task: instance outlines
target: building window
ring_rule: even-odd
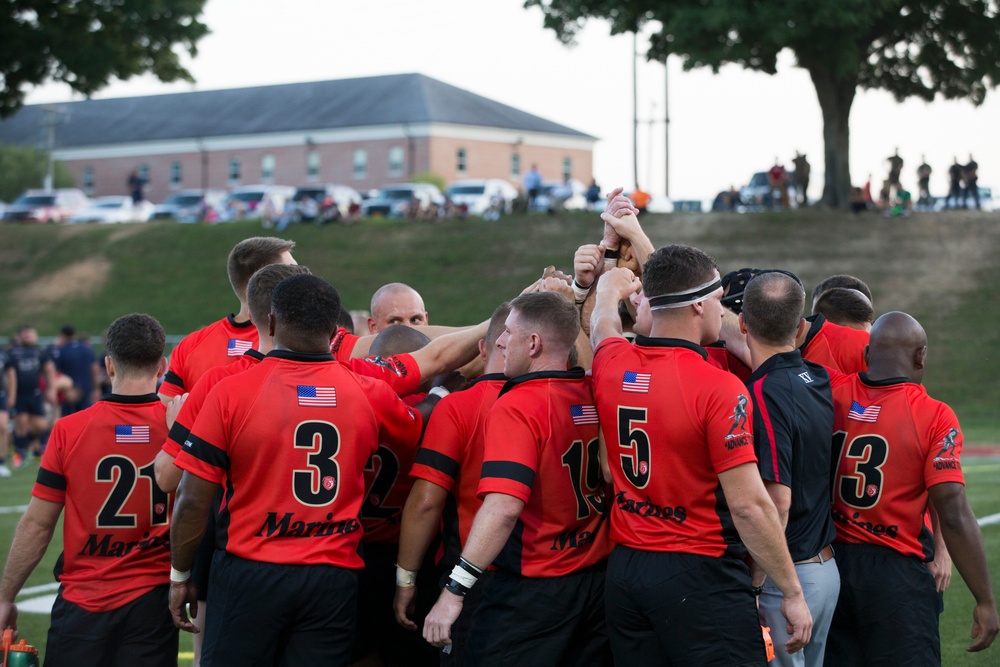
[[[404,150],[402,146],[393,146],[389,148],[388,157],[388,175],[391,177],[399,177],[403,175]]]
[[[353,151],[353,165],[352,172],[355,179],[367,178],[367,150],[358,148]]]
[[[180,161],[172,161],[170,168],[170,186],[175,189],[181,187],[182,183],[182,167]]]
[[[519,177],[521,173],[520,154],[516,152],[514,152],[511,157],[511,175],[515,177]]]
[[[319,152],[315,150],[310,150],[307,155],[307,178],[311,181],[319,180],[321,161]]]
[[[263,182],[269,183],[273,182],[276,163],[274,156],[271,154],[266,154],[261,157],[261,178]]]
[[[229,162],[228,171],[229,181],[234,184],[238,183],[241,178],[241,160],[237,157],[230,157]]]
[[[466,149],[462,148],[458,148],[456,156],[456,170],[459,175],[464,175],[466,172],[467,164],[467,160]]]
[[[87,195],[91,195],[93,193],[94,183],[94,174],[93,167],[87,166],[83,168],[82,181],[82,188]]]
[[[150,182],[150,169],[148,163],[141,163],[139,166],[139,177],[145,185]]]
[[[563,179],[565,180],[570,178],[572,173],[572,161],[570,157],[563,157],[562,170]]]

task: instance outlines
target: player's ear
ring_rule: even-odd
[[[870,367],[870,345],[865,345],[863,352],[863,357],[864,363],[866,367]]]
[[[374,334],[378,333],[377,330],[376,320],[372,317],[370,315],[367,319],[368,329],[368,334]]]
[[[801,318],[796,332],[796,342],[803,337],[809,325],[809,323],[803,318]]]
[[[168,367],[168,362],[166,357],[161,357],[158,365],[156,377],[159,378],[163,376],[166,372]]]
[[[110,355],[105,355],[105,369],[107,373],[109,379],[114,377],[115,373],[114,362]]]
[[[268,313],[268,333],[269,337],[273,338],[275,331],[275,318],[273,313]]]
[[[747,336],[747,330],[742,312],[737,315],[738,319],[740,333]]]
[[[914,353],[913,361],[915,368],[919,369],[923,369],[925,365],[928,348],[925,344],[924,346],[916,349]]]
[[[477,344],[480,357],[485,361],[487,358],[487,344],[485,339],[480,339]]]

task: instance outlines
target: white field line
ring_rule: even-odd
[[[26,510],[28,506],[26,505],[21,505],[17,506],[6,506],[0,507],[0,514],[23,514]]]

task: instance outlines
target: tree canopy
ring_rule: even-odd
[[[34,147],[11,146],[0,144],[0,201],[12,202],[27,189],[41,187],[46,174],[47,166],[46,152]],[[67,167],[61,162],[56,161],[53,166],[53,187],[57,188],[74,186],[74,177]]]
[[[685,69],[706,66],[716,71],[726,62],[774,74],[779,53],[786,48],[794,53],[798,65],[810,72],[824,117],[825,165],[824,204],[845,207],[849,201],[849,114],[857,88],[888,90],[899,100],[914,96],[927,100],[965,98],[978,105],[984,101],[988,89],[1000,83],[1000,6],[996,0],[639,0],[526,0],[525,6],[538,6],[543,10],[545,26],[554,30],[560,39],[569,44],[588,17],[608,19],[612,34],[637,31],[650,24],[658,27],[651,37],[647,58],[664,62],[669,54],[681,56]]]
[[[74,90],[88,96],[107,85],[113,77],[124,80],[148,71],[163,81],[194,80],[182,65],[175,47],[180,46],[193,56],[197,54],[196,43],[210,31],[199,19],[206,0],[8,0],[0,14],[0,118],[9,116],[22,106],[27,89],[51,79],[66,83]]]

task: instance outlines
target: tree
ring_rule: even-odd
[[[197,53],[196,42],[208,33],[208,28],[198,20],[206,0],[7,0],[5,10],[0,10],[0,118],[9,116],[23,105],[26,89],[51,79],[66,83],[74,90],[89,96],[106,85],[112,77],[124,80],[149,71],[163,81],[194,80],[181,64],[174,45],[180,45],[193,56]]]
[[[0,201],[11,202],[26,190],[32,188],[41,188],[46,174],[47,166],[46,153],[38,148],[14,146],[0,144]],[[53,187],[74,187],[74,176],[62,162],[54,162]]]
[[[779,53],[786,48],[794,53],[798,65],[808,71],[815,87],[824,120],[825,176],[823,203],[836,208],[849,205],[849,114],[858,88],[887,90],[900,101],[912,95],[929,101],[940,95],[947,99],[965,98],[979,106],[988,91],[1000,81],[1000,8],[994,0],[528,0],[524,6],[538,6],[543,10],[545,26],[554,30],[559,38],[568,44],[588,17],[609,19],[612,34],[637,31],[649,23],[659,24],[659,30],[651,36],[647,58],[664,62],[670,53],[682,57],[685,70],[707,65],[717,72],[722,64],[733,63],[773,75]]]

